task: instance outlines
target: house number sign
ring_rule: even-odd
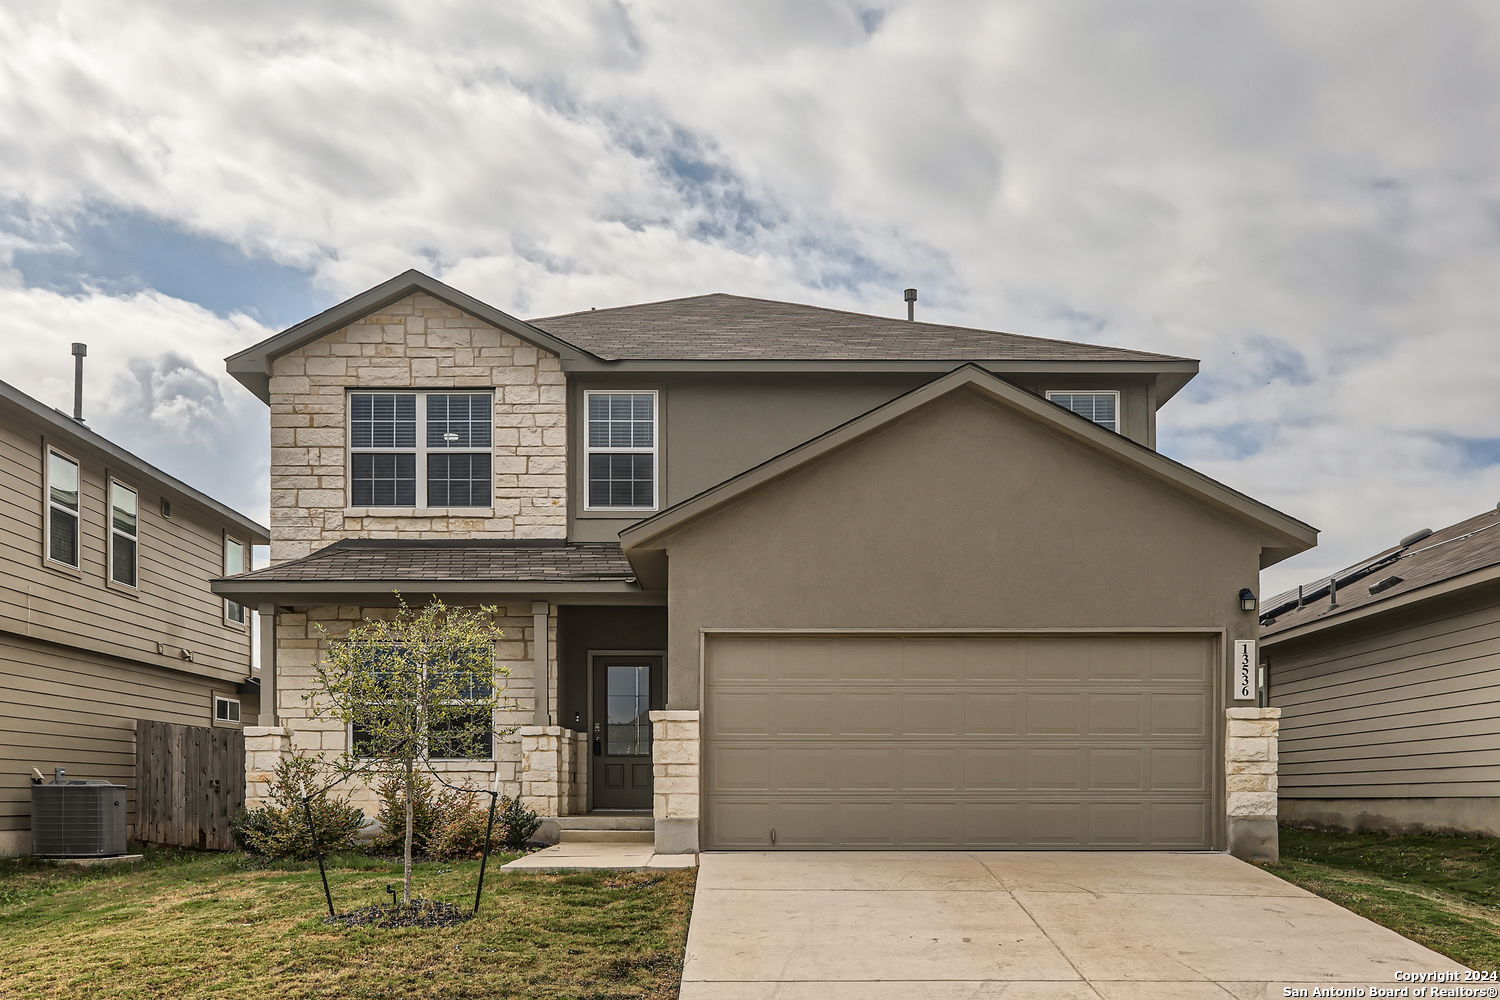
[[[1247,701],[1256,699],[1256,675],[1257,671],[1256,642],[1252,640],[1235,640],[1234,645],[1234,653],[1231,674],[1232,699],[1240,701]]]

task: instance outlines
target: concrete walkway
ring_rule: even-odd
[[[655,855],[652,843],[585,842],[564,842],[521,857],[502,866],[503,871],[561,871],[597,869],[638,870],[661,868],[688,868],[696,865],[698,855]]]
[[[1392,973],[1462,969],[1456,963],[1263,871],[1227,856],[1214,854],[851,852],[702,854],[684,970],[682,1000],[997,1000],[1183,1000],[1280,997],[1282,984],[1395,984]]]

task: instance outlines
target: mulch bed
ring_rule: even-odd
[[[474,913],[447,902],[415,898],[410,904],[383,904],[366,907],[324,919],[324,923],[348,926],[368,926],[380,928],[453,926],[471,920]]]

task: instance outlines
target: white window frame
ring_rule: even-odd
[[[231,542],[242,547],[244,568],[237,572],[247,572],[253,569],[253,555],[249,544],[244,540],[226,533],[223,537],[223,571],[226,576],[231,575],[229,565],[229,555]],[[224,621],[227,626],[242,629],[248,629],[249,621],[249,610],[247,606],[226,597],[224,601]],[[231,608],[239,608],[244,619],[236,619],[231,616]]]
[[[140,491],[112,476],[108,478],[106,524],[106,535],[107,551],[106,556],[108,581],[111,586],[136,590],[140,589],[141,504]],[[136,503],[136,529],[133,535],[127,535],[116,528],[114,518],[116,490],[122,490],[134,495]],[[115,575],[115,538],[117,534],[131,539],[134,543],[134,563],[132,576],[135,580],[134,584],[126,583],[117,579]]]
[[[497,393],[494,388],[471,388],[458,387],[449,389],[381,389],[355,388],[346,393],[346,463],[347,475],[346,507],[376,510],[406,510],[406,505],[375,506],[355,504],[353,494],[354,487],[353,456],[357,454],[410,454],[414,456],[415,475],[414,508],[481,512],[494,510],[496,477],[494,453],[494,418]],[[491,446],[476,448],[430,448],[427,443],[427,409],[426,400],[429,395],[487,395],[490,400],[491,427]],[[352,442],[353,407],[352,400],[356,395],[385,396],[408,395],[415,397],[415,448],[382,447],[355,447]],[[476,506],[456,506],[430,507],[428,500],[427,458],[432,454],[487,454],[491,456],[490,484],[487,503]]]
[[[653,512],[661,508],[660,413],[660,394],[658,389],[620,388],[616,389],[588,389],[584,391],[581,417],[583,448],[583,460],[581,464],[583,507],[584,512],[639,513]],[[590,503],[589,488],[589,459],[594,454],[650,454],[652,458],[652,487],[654,505],[647,507],[596,506]],[[616,396],[620,395],[650,395],[652,402],[652,443],[650,447],[624,447],[592,446],[589,442],[589,422],[590,400],[596,396]]]
[[[236,698],[230,698],[216,693],[213,697],[213,722],[222,725],[242,725],[242,705],[240,700]],[[219,709],[221,704],[233,707],[235,718],[220,718]]]
[[[1121,428],[1123,415],[1121,405],[1121,394],[1119,390],[1109,389],[1048,389],[1045,394],[1048,401],[1054,401],[1054,396],[1081,395],[1110,395],[1114,397],[1115,427],[1110,427],[1086,417],[1091,423],[1116,433],[1122,433]]]
[[[500,708],[497,697],[497,703],[491,714],[490,726],[491,732],[489,757],[433,757],[425,758],[432,763],[471,763],[475,764],[492,763],[497,759],[496,753],[499,736],[497,730],[495,714]],[[490,680],[492,692],[498,691],[498,655],[494,643],[490,643],[490,657],[491,669]],[[346,746],[348,754],[353,757],[355,752],[354,729],[352,722],[345,725]],[[461,700],[445,702],[449,704],[464,704]],[[356,760],[367,761],[373,758],[356,757]],[[377,701],[370,704],[381,704]]]
[[[42,551],[44,563],[76,572],[81,571],[82,557],[82,518],[83,476],[82,464],[72,455],[48,443],[45,448],[42,475],[42,489],[45,514],[43,526]],[[78,482],[78,504],[76,509],[70,510],[53,502],[50,473],[53,455],[75,466]],[[74,550],[77,561],[70,563],[53,557],[51,547],[51,526],[54,507],[74,517]]]

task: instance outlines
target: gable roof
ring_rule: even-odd
[[[672,531],[879,428],[947,394],[961,390],[975,391],[1009,408],[1055,428],[1158,481],[1182,490],[1237,520],[1251,524],[1263,534],[1262,568],[1314,546],[1318,530],[1050,401],[1007,382],[975,364],[966,364],[696,495],[624,529],[619,535],[626,555],[661,547],[655,544]]]
[[[1297,588],[1262,602],[1262,637],[1268,643],[1403,607],[1421,600],[1500,579],[1500,509],[1491,509],[1419,538],[1386,549],[1337,573],[1302,586],[1300,598]]]
[[[254,544],[266,544],[270,541],[267,528],[154,466],[65,414],[43,403],[5,382],[0,381],[0,410],[40,428],[54,444],[75,452],[91,452],[118,469],[128,469],[136,475],[140,484],[150,483],[167,496],[200,509],[203,513],[236,528]]]
[[[575,346],[413,268],[356,295],[333,307],[227,358],[226,370],[264,401],[268,401],[271,364],[275,358],[301,347],[415,292],[425,293],[566,360],[582,359],[587,354]]]
[[[837,309],[721,293],[715,293],[634,305],[569,313],[529,321],[607,360],[910,360],[951,361],[1038,360],[1148,362],[1193,360],[1160,354],[852,312]]]
[[[277,358],[415,292],[423,292],[556,355],[565,370],[723,370],[747,365],[777,370],[854,370],[869,366],[942,372],[958,362],[973,361],[1012,371],[1133,372],[1157,377],[1159,406],[1197,374],[1198,361],[1168,355],[850,312],[841,310],[718,293],[619,307],[584,311],[523,321],[416,270],[409,270],[226,359],[226,370],[264,401],[268,399],[271,364]]]

